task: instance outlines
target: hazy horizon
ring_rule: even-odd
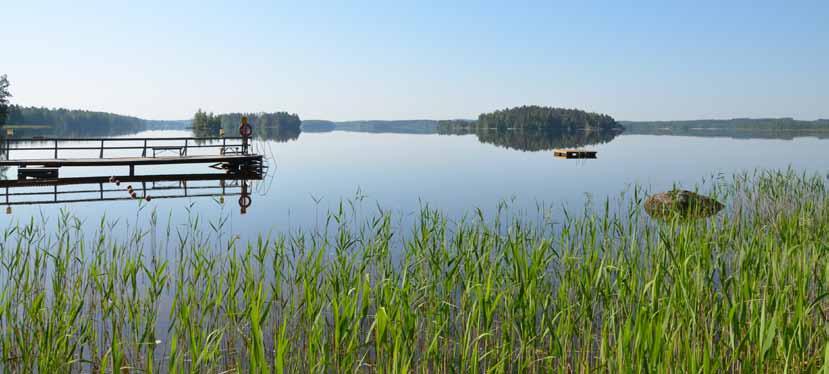
[[[566,107],[608,114],[619,120],[636,121],[790,117],[803,120],[829,119],[829,77],[824,68],[829,56],[829,2],[786,4],[763,2],[671,4],[652,2],[623,5],[610,2],[589,5],[534,2],[518,5],[486,2],[330,3],[276,4],[257,1],[241,5],[189,1],[174,4],[152,1],[127,6],[105,2],[74,3],[34,1],[4,5],[5,34],[0,35],[5,57],[0,63],[0,73],[10,76],[13,104],[110,112],[155,120],[187,120],[199,108],[217,113],[288,111],[303,118],[339,121],[476,118],[479,113],[523,105]]]
[[[780,117],[743,117],[721,118],[681,118],[658,120],[646,120],[623,118],[613,118],[618,122],[673,122],[696,121],[722,121],[742,119],[762,120],[765,119],[782,119],[789,118],[800,121],[810,121],[829,120],[829,118],[817,118],[807,119],[788,116]],[[303,121],[325,121],[337,123],[350,122],[370,122],[374,121],[383,122],[410,121],[430,121],[453,120],[464,120],[475,121],[477,116],[466,118],[402,118],[390,119],[380,118],[340,119],[318,118],[299,118]],[[102,110],[95,110],[84,108],[46,107],[51,109],[83,110],[135,117],[145,120],[156,121],[185,121],[192,120],[192,116],[185,118],[149,118],[139,115],[128,114]],[[269,111],[243,112],[246,113],[265,113],[285,110],[273,110]],[[488,111],[489,112],[508,108],[499,108]],[[213,114],[223,114],[232,112],[217,112]],[[290,110],[285,112],[293,113]],[[35,105],[33,107],[43,107]],[[579,108],[570,108],[573,109],[581,109]],[[240,111],[233,111],[237,113]]]

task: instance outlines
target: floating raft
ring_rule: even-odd
[[[574,159],[596,159],[597,151],[582,150],[574,149],[555,149],[553,152],[555,157],[559,158]]]

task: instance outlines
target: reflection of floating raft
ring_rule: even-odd
[[[595,151],[584,150],[572,149],[554,149],[553,153],[555,157],[559,158],[574,159],[595,159],[597,152]]]

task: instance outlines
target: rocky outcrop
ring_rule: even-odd
[[[723,209],[724,205],[712,198],[689,191],[679,189],[652,195],[647,198],[644,205],[645,210],[651,217],[659,219],[669,219],[675,216],[682,218],[702,218],[712,216],[716,214]]]

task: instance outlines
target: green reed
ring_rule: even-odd
[[[578,214],[566,211],[535,222],[512,215],[503,203],[491,218],[481,212],[454,223],[438,210],[424,206],[410,227],[395,227],[390,213],[382,211],[363,221],[354,202],[341,204],[318,230],[244,243],[225,237],[224,221],[205,223],[195,214],[186,227],[159,227],[153,212],[146,227],[99,221],[96,234],[84,234],[83,223],[66,212],[53,223],[34,220],[5,229],[0,248],[0,369],[11,372],[357,372],[704,372],[829,372],[829,203],[826,177],[797,174],[790,170],[737,175],[729,179],[719,178],[706,190],[728,205],[718,216],[705,220],[653,221],[640,212],[644,191],[637,187],[615,203],[607,200]],[[111,232],[127,231],[127,240],[115,240]]]

